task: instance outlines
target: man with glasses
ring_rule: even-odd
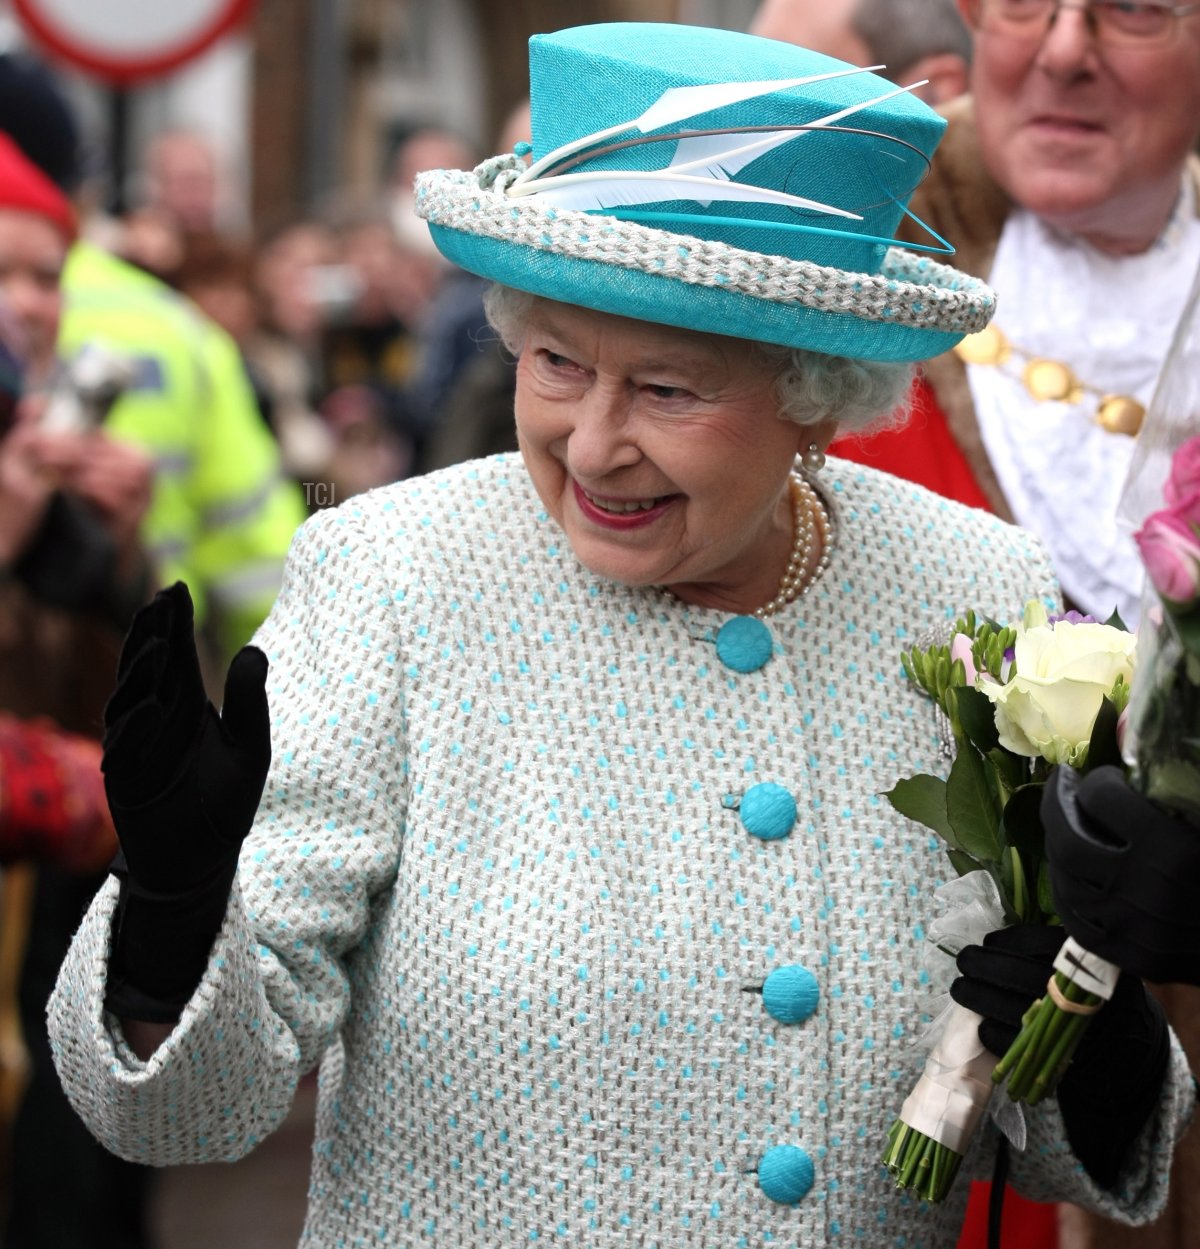
[[[1103,619],[1116,607],[1128,623],[1136,622],[1142,568],[1131,541],[1116,527],[1116,504],[1140,423],[1200,257],[1200,164],[1190,155],[1200,135],[1200,4],[1174,5],[1151,0],[1110,0],[1064,4],[1049,0],[957,0],[975,35],[970,94],[944,107],[950,126],[928,178],[912,199],[913,213],[958,246],[954,264],[987,279],[1000,295],[995,328],[926,366],[928,388],[908,429],[841,450],[1022,523],[1047,541],[1068,598]],[[909,241],[930,242],[929,235],[909,223]]]
[[[1200,260],[1200,161],[1192,154],[1200,134],[1200,5],[1145,0],[957,0],[974,36],[970,94],[942,108],[950,124],[928,177],[910,202],[914,214],[957,245],[955,266],[986,279],[999,293],[994,327],[926,365],[911,421],[903,428],[834,450],[1015,520],[1046,541],[1067,597],[1102,620],[1116,607],[1129,624],[1135,624],[1143,569],[1131,541],[1117,525],[1116,509],[1138,430]],[[1141,1234],[1065,1213],[1061,1249],[1189,1249],[1200,1232],[1200,1136],[1193,1132],[1177,1155],[1171,1207],[1154,1231]],[[1161,990],[1170,1018],[1200,1072],[1200,997],[1190,988]],[[909,241],[929,243],[930,235],[910,224]]]
[[[1058,229],[1079,237],[1102,254],[1116,257],[1147,252],[1159,240],[1180,199],[1183,166],[1200,130],[1200,4],[1172,5],[1153,0],[1094,0],[1086,4],[1060,4],[1050,0],[975,0],[964,6],[976,29],[977,63],[972,82],[980,150],[989,173],[1014,201]]]

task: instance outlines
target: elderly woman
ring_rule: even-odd
[[[906,391],[910,364],[987,320],[988,288],[885,243],[942,126],[924,106],[869,75],[799,49],[739,34],[642,24],[572,30],[532,40],[533,164],[519,154],[421,178],[418,198],[445,255],[498,283],[490,313],[519,358],[516,409],[522,455],[475,462],[357,498],[300,530],[272,616],[231,670],[222,717],[204,706],[191,654],[186,592],[165,593],[131,632],[109,716],[107,778],[125,854],[121,872],[78,933],[51,1010],[60,1071],[79,1110],[111,1150],[160,1163],[239,1157],[281,1123],[301,1074],[320,1063],[320,1104],[304,1243],[487,1246],[559,1241],[587,1245],[952,1244],[964,1194],[931,1211],[897,1192],[878,1161],[884,1133],[920,1064],[914,1038],[934,966],[923,931],[944,856],[878,797],[899,775],[939,767],[937,727],[899,672],[898,647],[968,604],[1008,618],[1030,597],[1056,594],[1043,551],[1023,532],[892,479],[822,461],[835,430],[879,417]],[[1180,1055],[1139,986],[1081,1062],[1147,1070],[1140,1096],[1038,1109],[1014,1172],[1029,1189],[1145,1220],[1163,1204],[1170,1153],[1195,1097]],[[967,1163],[985,1167],[996,1145],[987,1135]]]

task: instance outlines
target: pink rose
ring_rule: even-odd
[[[1163,598],[1178,605],[1191,604],[1200,593],[1200,539],[1186,519],[1170,509],[1151,514],[1134,536],[1137,543],[1151,583]]]
[[[1195,436],[1182,443],[1172,458],[1169,476],[1164,486],[1164,497],[1171,510],[1192,524],[1200,526],[1200,436]]]

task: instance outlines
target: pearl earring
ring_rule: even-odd
[[[803,455],[801,461],[805,472],[811,475],[816,475],[823,469],[826,463],[826,457],[816,443],[811,443]]]

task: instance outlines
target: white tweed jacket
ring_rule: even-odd
[[[972,606],[1011,619],[1027,598],[1057,593],[1043,551],[1027,533],[888,477],[832,461],[824,480],[837,532],[831,567],[808,595],[769,621],[775,652],[760,670],[740,674],[722,664],[713,639],[725,616],[590,576],[542,509],[519,459],[501,456],[379,490],[312,518],[295,538],[280,599],[256,639],[269,656],[275,758],[209,970],[175,1031],[147,1063],[138,1061],[101,1005],[115,885],[102,892],[73,943],[50,1007],[54,1056],[73,1103],[106,1146],[125,1157],[162,1164],[236,1158],[256,1146],[286,1115],[300,1074],[321,1063],[319,1111],[304,1244],[493,1248],[520,1244],[684,1247],[953,1246],[968,1185],[934,1211],[895,1191],[878,1161],[886,1130],[921,1067],[920,1012],[948,976],[924,936],[934,886],[950,873],[938,844],[879,797],[902,775],[944,768],[930,707],[902,679],[898,652],[921,631]],[[1176,1045],[1164,1098],[1114,1194],[1096,1190],[1069,1152],[1055,1106],[1034,1112],[1015,1181],[1034,1197],[1073,1199],[1125,1220],[1149,1219],[1164,1203],[1170,1152],[1193,1107],[1192,1082]],[[767,841],[742,826],[741,798],[764,781],[790,790],[799,811],[791,834]],[[772,1200],[759,1184],[759,1160],[782,1144],[805,1150],[814,1182],[794,1205]],[[796,967],[817,992],[814,1012],[795,1023],[774,1017],[759,990],[772,970]],[[985,1169],[994,1141],[990,1128],[967,1162]]]

